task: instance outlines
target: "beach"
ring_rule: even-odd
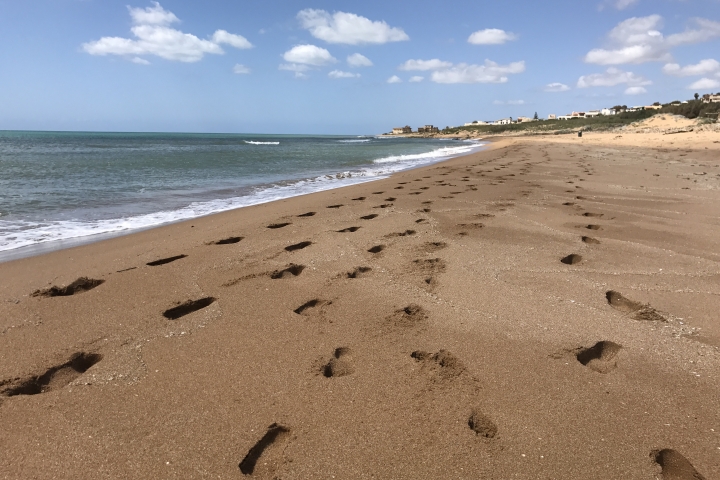
[[[0,263],[0,478],[292,478],[709,479],[720,477],[720,253],[720,133],[700,130],[692,132],[594,133],[494,139],[484,151],[393,174],[389,178],[237,209],[24,259]]]

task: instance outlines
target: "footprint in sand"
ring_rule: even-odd
[[[680,453],[672,449],[653,450],[650,455],[653,461],[657,463],[662,468],[661,472],[663,480],[705,480],[705,477],[699,473],[691,463]]]
[[[581,255],[577,254],[571,254],[559,260],[564,264],[569,265],[575,265],[580,263],[583,259]]]
[[[617,367],[617,357],[623,346],[610,341],[601,341],[589,348],[581,348],[576,355],[577,360],[583,365],[596,372],[606,374],[613,370]]]
[[[199,310],[204,309],[216,301],[216,298],[212,297],[206,297],[198,300],[189,300],[183,303],[180,303],[162,313],[164,317],[170,320],[175,320]]]
[[[332,378],[345,376],[353,374],[355,370],[353,366],[352,353],[351,349],[346,347],[340,347],[335,349],[332,356],[329,360],[326,358],[321,358],[317,363],[316,372],[326,378]]]
[[[347,273],[347,278],[352,279],[356,279],[364,276],[371,271],[372,271],[372,268],[368,267],[357,267],[352,271]]]
[[[358,198],[354,198],[351,200],[356,201],[363,201],[367,198],[365,197],[356,197]]]
[[[416,351],[411,354],[411,357],[421,364],[421,368],[437,379],[444,380],[450,380],[458,377],[466,371],[465,365],[449,351],[443,349],[434,354],[422,351]]]
[[[498,427],[489,417],[485,415],[478,409],[473,409],[468,419],[468,425],[471,430],[475,432],[477,436],[489,439],[496,438],[498,431]]]
[[[298,215],[298,217],[311,217],[316,215],[316,212],[306,212],[308,213]]]
[[[332,209],[336,209],[340,208],[344,206],[343,204],[339,204],[335,205],[328,206],[325,208]]]
[[[369,215],[368,215],[360,217],[361,219],[366,220],[371,220],[376,218],[380,215],[376,214],[371,214]]]
[[[157,260],[155,261],[149,262],[145,265],[150,266],[158,266],[167,264],[173,262],[177,260],[182,259],[187,257],[187,255],[181,254],[183,255],[179,255],[162,259]]]
[[[415,304],[411,304],[401,309],[397,310],[389,316],[385,318],[391,325],[404,328],[417,326],[422,324],[427,320],[428,316],[427,312],[420,306]]]
[[[75,354],[65,363],[48,368],[44,373],[36,376],[30,376],[19,380],[0,382],[1,387],[0,396],[8,397],[24,395],[36,395],[59,389],[67,385],[79,377],[96,364],[102,360],[102,355],[95,353],[79,352]]]
[[[294,310],[293,310],[296,314],[308,317],[321,315],[324,314],[325,308],[330,305],[332,305],[332,301],[328,301],[319,299],[312,299]]]
[[[406,230],[406,231],[398,233],[393,233],[386,235],[387,238],[396,237],[402,237],[414,235],[417,232],[414,230]]]
[[[285,446],[290,438],[290,434],[291,430],[287,427],[273,422],[268,428],[266,432],[263,436],[247,453],[238,466],[242,474],[270,478],[276,478],[276,472],[283,462],[282,458]]]
[[[209,243],[212,245],[223,245],[234,244],[239,243],[242,239],[243,241],[244,237],[229,237],[227,238],[212,242]]]
[[[606,292],[606,298],[609,304],[614,308],[628,315],[635,320],[646,321],[655,321],[666,322],[667,320],[652,307],[649,305],[633,301],[625,297],[617,291],[610,291]]]
[[[305,268],[305,265],[290,264],[287,268],[280,270],[273,271],[270,275],[271,279],[275,279],[290,278],[295,276],[299,276]]]
[[[368,250],[369,253],[377,254],[381,252],[386,248],[385,245],[376,245],[369,249]]]
[[[591,225],[588,225],[584,228],[591,230],[601,230],[601,226],[599,225],[593,224],[589,224]]]
[[[304,241],[299,243],[285,247],[286,251],[290,252],[303,249],[313,244],[312,243],[311,241]]]
[[[92,279],[85,277],[81,277],[70,284],[64,287],[53,286],[49,288],[41,290],[37,290],[30,295],[34,297],[40,296],[41,297],[47,297],[70,296],[89,291],[103,284],[106,280]]]
[[[283,228],[289,225],[291,225],[291,223],[287,222],[285,223],[280,223],[272,224],[267,226],[268,229],[278,229]]]
[[[338,230],[337,233],[353,233],[359,230],[362,227],[350,227],[340,230]]]
[[[584,237],[581,237],[582,241],[587,244],[599,244],[602,243],[598,240],[594,238],[586,236],[582,236]]]

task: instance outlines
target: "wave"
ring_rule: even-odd
[[[250,141],[246,141],[248,140],[244,141],[246,144],[259,145],[278,145],[280,144],[279,140],[278,142],[268,142]]]
[[[370,139],[360,139],[358,140],[338,140],[339,143],[364,143],[369,142],[372,140]]]
[[[371,181],[384,178],[395,172],[436,162],[448,158],[468,153],[484,145],[482,142],[455,147],[442,148],[426,153],[392,156],[375,160],[372,166],[351,171],[347,171],[324,175],[309,179],[256,187],[245,196],[194,202],[184,207],[170,210],[110,219],[88,220],[30,221],[22,220],[0,220],[0,252],[58,241],[64,241],[99,235],[115,235],[208,215],[238,208],[260,204],[307,194]]]

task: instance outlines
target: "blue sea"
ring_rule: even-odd
[[[16,258],[39,251],[45,251],[228,210],[384,178],[393,173],[469,153],[483,147],[481,142],[432,139],[391,138],[372,136],[312,136],[290,135],[135,133],[39,132],[0,131],[0,259]]]

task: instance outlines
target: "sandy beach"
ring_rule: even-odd
[[[720,479],[720,132],[699,131],[678,133],[616,133],[497,139],[483,152],[396,174],[388,179],[227,212],[0,265],[0,479],[140,478],[377,479]]]

